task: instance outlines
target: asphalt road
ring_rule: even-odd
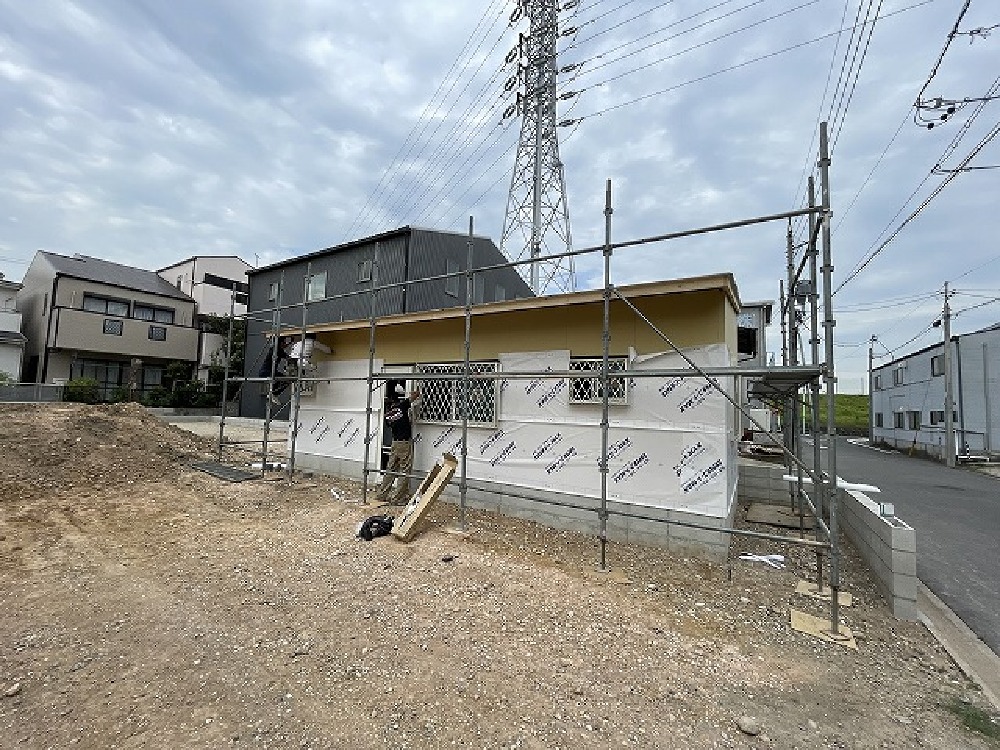
[[[883,452],[839,438],[837,446],[837,473],[843,480],[874,484],[883,491],[873,499],[894,503],[896,515],[916,529],[918,578],[939,598],[995,653],[1000,655],[1000,479],[963,468],[950,469],[939,463],[894,452]]]

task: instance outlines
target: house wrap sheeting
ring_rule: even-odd
[[[665,377],[632,377],[626,404],[610,406],[608,448],[608,500],[683,511],[719,518],[728,517],[735,494],[736,466],[732,407],[714,386],[698,376],[685,378]],[[468,426],[467,477],[530,490],[554,491],[591,498],[601,498],[601,404],[571,404],[567,378],[500,379],[496,427]],[[317,386],[315,396],[302,398],[296,455],[322,457],[345,473],[359,475],[364,458],[366,382],[335,381]],[[414,434],[416,474],[428,470],[443,452],[461,455],[462,424],[421,423],[419,412]],[[500,354],[500,373],[569,370],[569,350]],[[629,361],[630,370],[681,369],[687,365],[679,355],[667,352],[637,356]],[[718,343],[685,352],[700,366],[731,365],[729,347]],[[366,377],[368,361],[321,362],[318,377]],[[380,388],[373,404],[371,465],[378,460],[383,425]],[[732,383],[724,380],[719,384],[732,396]]]

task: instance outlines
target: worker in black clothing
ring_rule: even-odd
[[[407,399],[403,384],[397,384],[394,389],[394,398],[386,412],[385,418],[392,435],[392,440],[388,464],[382,480],[376,492],[376,502],[383,503],[387,501],[395,480],[399,478],[399,484],[391,500],[393,504],[404,505],[409,499],[409,475],[412,470],[413,462],[412,427],[412,417],[411,407],[419,398],[419,393],[413,390]]]

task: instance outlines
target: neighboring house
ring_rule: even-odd
[[[304,317],[308,324],[366,319],[372,314],[371,284],[383,286],[396,285],[376,293],[375,314],[381,316],[465,305],[467,284],[465,275],[435,278],[466,270],[470,238],[466,235],[407,226],[250,271],[245,375],[257,378],[264,358],[265,333],[277,326],[301,326]],[[513,267],[503,267],[474,274],[473,304],[533,297],[531,290]],[[473,237],[473,269],[509,263],[489,238]],[[264,389],[258,385],[242,388],[241,415],[257,417],[264,416]],[[308,304],[303,312],[303,296]],[[279,414],[287,415],[287,406]]]
[[[118,389],[145,390],[160,386],[165,366],[172,361],[196,362],[198,354],[198,330],[195,324],[196,301],[153,272],[81,255],[67,256],[49,252],[38,252],[27,269],[17,301],[24,318],[23,330],[27,339],[24,378],[27,382],[60,383],[73,378],[96,378],[105,398],[112,398]]]
[[[212,317],[219,318],[231,316],[242,317],[246,312],[247,273],[253,266],[236,256],[195,256],[158,270],[160,276],[194,299],[197,304],[197,311],[200,334],[197,378],[205,383],[208,379],[209,368],[215,365],[224,366],[226,357],[227,335],[207,330],[206,318]]]
[[[17,307],[17,294],[23,285],[8,281],[0,273],[0,372],[9,377],[10,382],[18,383],[21,379],[25,340],[22,332],[22,319]]]
[[[874,441],[898,448],[916,449],[944,459],[945,431],[944,343],[942,342],[873,369],[871,391]],[[954,433],[957,454],[1000,454],[1000,323],[975,332],[952,337],[950,350]]]
[[[468,480],[494,483],[500,493],[470,492],[471,503],[559,527],[595,532],[601,495],[602,408],[603,290],[485,304],[471,309],[471,372],[501,375],[550,371],[579,372],[580,376],[474,380],[468,421]],[[704,378],[652,374],[648,377],[612,377],[609,384],[610,417],[607,498],[612,511],[720,527],[732,523],[736,482],[736,409]],[[367,468],[378,468],[380,447],[389,441],[383,423],[385,381],[374,381],[372,423],[366,424],[371,326],[365,319],[308,326],[333,353],[315,356],[318,377],[359,379],[319,382],[311,394],[301,398],[295,455],[298,465],[358,478],[364,474],[366,425],[374,437]],[[443,453],[462,454],[462,379],[465,344],[463,308],[380,316],[375,327],[374,371],[422,393],[415,428],[415,473],[426,472]],[[617,288],[699,366],[736,366],[738,293],[731,274],[723,274]],[[614,370],[688,370],[688,366],[652,328],[619,301],[612,302],[610,324],[610,367]],[[728,549],[727,534],[611,515],[609,537],[689,548],[722,560]],[[733,378],[716,378],[732,398]],[[422,380],[414,374],[451,375],[448,379]]]

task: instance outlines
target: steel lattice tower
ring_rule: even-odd
[[[559,156],[556,111],[558,17],[559,8],[556,0],[519,0],[513,19],[525,17],[530,21],[529,34],[519,35],[517,79],[523,84],[523,93],[518,93],[517,105],[512,109],[521,113],[522,123],[501,238],[501,250],[512,260],[538,259],[518,268],[536,295],[575,291],[574,265],[572,257],[546,260],[546,256],[570,251],[572,247],[569,215],[562,162]]]

